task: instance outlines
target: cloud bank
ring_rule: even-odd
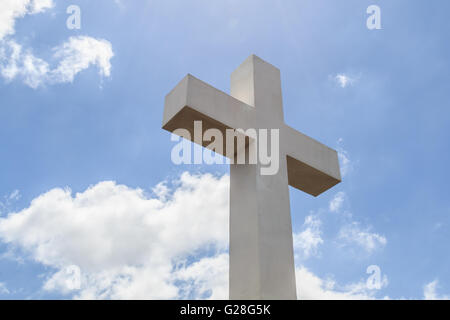
[[[228,295],[228,238],[229,176],[217,177],[209,174],[195,175],[185,173],[171,183],[164,182],[157,185],[151,194],[109,181],[99,183],[82,192],[73,194],[71,190],[57,188],[43,194],[32,201],[29,207],[0,219],[0,240],[8,244],[9,254],[37,262],[50,268],[42,284],[43,292],[54,292],[78,299],[226,299]],[[343,298],[348,299],[373,298],[374,292],[367,289],[359,283],[339,287],[334,281],[321,279],[302,265],[296,267],[299,297],[305,299]],[[306,257],[315,254],[318,247],[323,241],[321,237],[320,220],[314,216],[308,216],[300,233],[294,234],[296,254]],[[73,287],[73,266],[80,269],[80,287]]]
[[[71,37],[61,45],[53,48],[52,61],[46,61],[34,55],[31,48],[25,48],[11,37],[15,32],[14,28],[16,19],[22,18],[26,15],[40,13],[52,8],[54,4],[52,0],[3,0],[0,4],[0,75],[8,82],[15,80],[20,80],[25,84],[34,89],[46,85],[61,83],[72,83],[76,75],[92,66],[98,67],[100,77],[111,77],[111,60],[114,55],[111,43],[103,39],[97,39],[87,36]]]
[[[222,255],[228,244],[228,202],[228,181],[227,177],[217,178],[210,175],[194,176],[186,173],[176,182],[177,188],[173,193],[157,197],[149,197],[141,189],[133,189],[111,182],[102,182],[73,197],[69,189],[54,189],[33,200],[30,207],[0,220],[0,238],[14,248],[20,248],[30,259],[55,269],[44,285],[44,289],[67,293],[67,268],[74,265],[81,269],[81,289],[75,295],[79,298],[108,298],[119,299],[134,298],[165,299],[189,297],[184,293],[201,289],[201,277],[192,282],[189,275],[194,275],[207,265],[215,265],[226,260]],[[197,265],[187,264],[187,258],[201,251],[208,252],[203,260],[197,261]],[[227,273],[217,274],[222,268],[210,268],[211,280],[227,279]],[[213,286],[209,287],[214,297],[217,293]],[[181,290],[174,284],[182,281]]]

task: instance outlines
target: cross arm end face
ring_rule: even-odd
[[[288,172],[288,181],[289,185],[302,191],[316,197],[336,185],[341,182],[341,177],[337,152],[334,150],[307,136],[286,125],[285,134],[286,144],[287,148],[286,153]]]
[[[291,157],[288,154],[287,158],[288,176],[288,181],[289,185],[304,192],[316,197],[323,193],[334,186],[341,182],[341,178],[332,175],[296,159]]]
[[[190,76],[191,75],[187,75],[166,95],[165,100],[162,128],[172,132],[174,130],[168,130],[167,126],[172,120],[181,110],[183,108],[187,105],[187,98],[188,84]]]

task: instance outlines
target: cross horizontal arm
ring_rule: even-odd
[[[194,121],[202,121],[202,134],[209,129],[219,129],[225,138],[227,129],[241,129],[254,128],[255,116],[255,111],[253,107],[231,96],[188,74],[166,97],[165,102],[163,121],[162,128],[172,133],[177,129],[185,129],[189,131],[192,141],[194,136]],[[210,142],[202,141],[204,148]],[[224,153],[227,151],[223,148]]]
[[[282,132],[281,140],[287,157],[288,171],[288,184],[313,196],[317,196],[329,189],[340,182],[341,178],[337,153],[336,151],[286,125],[285,125]]]
[[[165,104],[163,122],[163,128],[171,132],[177,128],[183,128],[188,129],[194,124],[188,123],[190,119],[183,120],[180,116],[180,112],[185,112],[185,108],[193,109],[188,113],[200,113],[199,117],[204,117],[216,121],[229,128],[235,129],[240,128],[245,129],[250,127],[254,127],[254,108],[235,98],[188,74],[166,97]]]

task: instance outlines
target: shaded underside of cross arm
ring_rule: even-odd
[[[165,102],[163,121],[162,128],[172,133],[177,129],[185,129],[189,131],[193,141],[194,137],[194,121],[202,121],[202,134],[209,129],[219,129],[222,133],[222,137],[226,137],[226,129],[245,129],[254,127],[254,111],[252,107],[242,102],[196,78],[191,75],[187,75],[166,97]],[[205,147],[212,142],[205,141],[201,143]],[[222,155],[225,155],[225,139],[223,139],[224,145]]]
[[[340,182],[341,178],[337,152],[332,149],[309,137],[286,125],[283,131],[281,139],[285,148],[287,158],[288,172],[288,179],[289,185],[314,196],[318,196]]]

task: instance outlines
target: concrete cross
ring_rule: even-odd
[[[288,185],[301,190],[316,197],[341,181],[337,152],[284,124],[280,74],[280,70],[252,54],[231,74],[231,91],[230,95],[216,89],[188,74],[166,97],[163,120],[163,128],[171,132],[181,128],[187,129],[194,138],[194,121],[202,121],[204,131],[210,128],[220,129],[224,137],[226,129],[279,129],[280,138],[279,167],[278,173],[274,175],[260,175],[261,164],[230,164],[230,266],[229,277],[230,299],[296,299],[296,289],[292,231]],[[207,143],[200,141],[193,141],[206,147]],[[223,149],[223,156],[229,154]]]

